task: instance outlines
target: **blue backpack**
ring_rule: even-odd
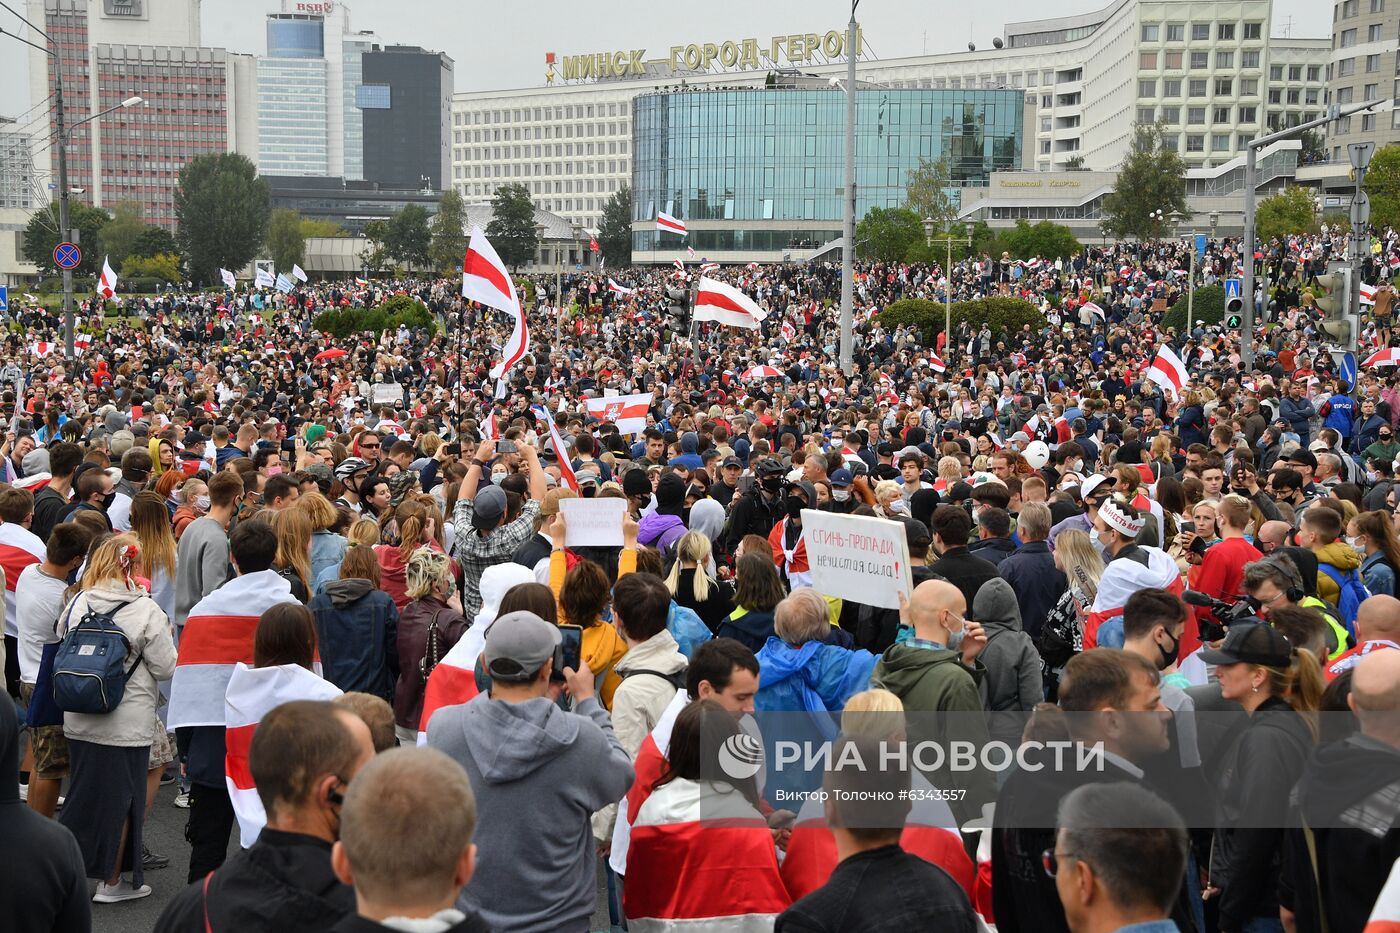
[[[140,661],[139,654],[129,669],[124,665],[131,648],[130,640],[113,619],[116,608],[105,614],[89,607],[76,626],[70,630],[61,642],[54,660],[52,678],[53,697],[58,708],[66,712],[90,714],[110,713],[121,703],[128,678]]]
[[[1359,572],[1354,569],[1341,573],[1331,565],[1319,562],[1319,569],[1333,580],[1339,587],[1339,597],[1337,603],[1337,608],[1349,636],[1355,638],[1355,629],[1354,625],[1360,604],[1372,595],[1362,581]]]

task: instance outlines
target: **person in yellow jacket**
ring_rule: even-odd
[[[560,624],[579,625],[582,629],[581,658],[595,674],[595,688],[605,708],[611,710],[613,693],[622,680],[615,670],[616,663],[626,652],[626,646],[613,625],[603,619],[602,614],[608,609],[611,598],[611,588],[605,571],[595,562],[579,559],[571,568],[565,546],[566,529],[564,516],[561,512],[555,515],[549,530],[552,547],[550,562],[550,586],[558,604]],[[623,548],[619,556],[618,579],[636,571],[638,524],[624,511],[623,520]]]

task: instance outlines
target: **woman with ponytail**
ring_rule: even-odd
[[[1272,625],[1255,623],[1232,625],[1221,647],[1202,651],[1202,660],[1215,666],[1223,698],[1241,704],[1250,719],[1237,733],[1231,746],[1222,752],[1217,777],[1217,831],[1212,852],[1206,896],[1217,899],[1220,931],[1281,931],[1277,891],[1291,791],[1300,778],[1315,741],[1316,715],[1325,685],[1320,662],[1309,649],[1295,647]]]
[[[439,532],[438,518],[417,498],[409,498],[402,502],[393,512],[393,520],[398,530],[398,544],[378,544],[375,549],[380,568],[380,588],[390,595],[398,609],[402,610],[410,600],[406,570],[407,561],[417,549],[424,546],[439,554],[446,553],[438,540]],[[451,575],[455,580],[457,573],[455,562],[451,565]]]

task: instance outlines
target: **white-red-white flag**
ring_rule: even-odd
[[[620,432],[626,434],[642,434],[647,426],[647,414],[653,401],[654,393],[649,392],[636,394],[586,399],[586,411],[590,416],[616,424]]]
[[[673,216],[665,212],[658,212],[656,222],[658,230],[666,230],[684,236],[688,233],[684,221]]]
[[[930,351],[928,355],[928,364],[931,369],[938,373],[942,373],[946,371],[946,366],[939,356]]]
[[[107,257],[104,255],[103,269],[99,280],[97,289],[99,294],[108,299],[112,298],[115,292],[115,288],[117,283],[117,275],[111,268]]]
[[[703,262],[699,267],[701,272],[704,273],[711,272],[719,269],[719,263],[711,261],[709,262]]]
[[[1361,304],[1367,304],[1374,305],[1377,291],[1377,286],[1373,285],[1369,285],[1363,282],[1359,286],[1359,300]]]
[[[499,440],[501,436],[498,426],[496,414],[493,409],[487,416],[482,425],[482,429],[485,440],[490,440],[494,441]]]
[[[1090,311],[1093,315],[1098,317],[1101,319],[1106,320],[1106,313],[1103,308],[1096,303],[1092,302],[1086,302],[1082,307]]]
[[[1147,378],[1171,394],[1174,399],[1180,398],[1190,377],[1185,364],[1175,352],[1167,345],[1162,345],[1146,372]]]
[[[256,727],[265,716],[278,706],[296,700],[329,701],[341,695],[341,690],[306,668],[293,664],[254,668],[240,662],[236,664],[228,682],[225,698],[225,777],[230,800],[239,825],[241,845],[246,848],[255,843],[266,822],[266,813],[257,792],[249,765],[249,752]]]
[[[54,343],[47,341],[38,341],[31,344],[30,350],[36,355],[41,356],[45,356],[54,351],[57,347]]]
[[[538,420],[546,425],[555,454],[557,466],[560,472],[560,485],[568,488],[577,494],[581,494],[581,490],[571,464],[567,450],[554,419],[543,406],[532,406],[531,410],[536,414]]]
[[[795,339],[797,335],[797,330],[791,321],[784,319],[780,327],[780,334],[783,339],[787,341],[791,341]]]
[[[757,330],[767,314],[750,298],[737,288],[722,282],[702,276],[695,301],[694,321],[714,321],[731,326]]]
[[[609,290],[620,295],[630,295],[636,293],[636,288],[629,288],[622,285],[610,277],[607,279]]]
[[[684,262],[678,256],[673,263],[679,271],[684,272]]]
[[[85,352],[91,345],[93,341],[92,335],[87,333],[76,333],[74,336],[74,345],[76,350],[80,352]]]
[[[465,298],[504,312],[514,318],[513,332],[502,349],[502,359],[490,372],[491,379],[499,379],[515,365],[528,350],[529,342],[528,326],[513,283],[504,264],[479,226],[474,226],[471,231],[469,245],[464,258],[462,294]]]
[[[1400,363],[1400,348],[1384,348],[1366,358],[1361,365],[1365,367],[1386,366],[1394,366]]]

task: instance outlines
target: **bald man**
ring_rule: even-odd
[[[1356,665],[1360,658],[1378,650],[1391,649],[1400,649],[1400,599],[1389,595],[1379,594],[1370,597],[1360,604],[1355,622],[1357,645],[1340,655],[1324,669],[1329,681]]]
[[[1287,538],[1291,531],[1290,525],[1286,522],[1278,520],[1270,520],[1261,525],[1256,535],[1256,545],[1260,552],[1266,556],[1287,543]]]
[[[872,674],[871,686],[887,689],[900,698],[908,715],[910,742],[936,742],[947,754],[953,741],[969,741],[982,749],[988,740],[983,704],[973,670],[986,671],[976,659],[987,643],[983,627],[966,619],[967,605],[961,589],[942,579],[925,581],[915,588],[907,603],[901,593],[901,631],[912,625],[912,637],[887,649]],[[994,777],[986,770],[955,772],[945,768],[926,775],[936,788],[960,788],[966,794],[951,806],[960,824],[981,814],[982,804],[995,801]]]
[[[1360,730],[1339,741],[1317,747],[1296,790],[1304,823],[1313,833],[1321,879],[1321,902],[1326,908],[1326,926],[1320,922],[1318,893],[1306,839],[1301,830],[1291,831],[1286,841],[1289,850],[1280,886],[1281,906],[1295,915],[1297,930],[1361,930],[1400,850],[1400,805],[1396,801],[1396,785],[1400,777],[1400,650],[1377,650],[1358,658],[1352,670],[1352,686],[1348,701]],[[1400,609],[1400,602],[1390,598],[1392,618]],[[1337,732],[1324,720],[1322,734]]]

